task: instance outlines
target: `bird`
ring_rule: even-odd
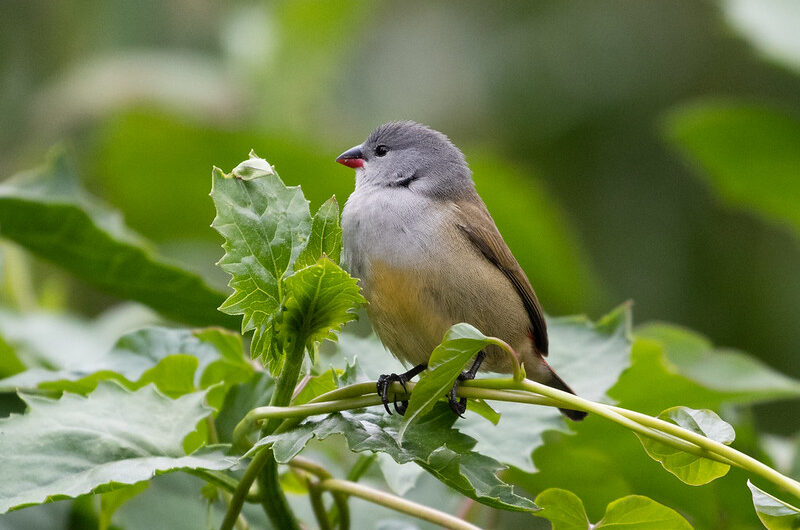
[[[362,143],[342,153],[335,161],[355,170],[355,186],[342,211],[342,265],[358,282],[368,303],[365,311],[380,341],[399,360],[414,367],[402,374],[384,374],[377,381],[377,391],[389,415],[388,388],[394,381],[404,384],[427,368],[429,356],[452,325],[466,321],[486,335],[501,338],[517,352],[529,378],[574,395],[574,391],[552,369],[546,359],[549,348],[545,314],[529,280],[502,237],[475,186],[464,155],[446,135],[418,122],[397,120],[377,127]],[[474,379],[479,369],[506,374],[513,370],[509,358],[496,346],[490,345],[476,355],[470,369],[459,375],[459,380]],[[457,380],[448,396],[451,409],[460,417],[466,409],[466,398],[456,399]],[[559,409],[570,420],[579,421],[587,415],[582,411]],[[404,414],[408,402],[394,400],[395,411]]]

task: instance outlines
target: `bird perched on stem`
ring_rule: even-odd
[[[487,335],[501,338],[515,349],[525,366],[528,377],[552,387],[574,393],[546,362],[548,339],[544,314],[529,280],[504,241],[474,185],[463,153],[443,134],[418,123],[403,121],[381,125],[361,144],[342,153],[336,161],[355,169],[357,183],[342,212],[343,264],[359,280],[368,301],[367,313],[380,340],[400,360],[415,366],[406,373],[380,376],[377,389],[389,414],[388,389],[392,382],[404,383],[426,368],[429,356],[452,325],[466,321]],[[474,378],[479,369],[508,373],[512,368],[507,356],[493,344],[477,355],[470,369],[461,375],[460,380]],[[456,400],[455,384],[448,400],[455,413],[461,415],[466,409],[466,399]],[[560,410],[572,420],[584,419],[586,412],[564,409]],[[407,402],[394,402],[395,409],[402,415]]]

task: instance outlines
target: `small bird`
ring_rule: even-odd
[[[498,337],[512,346],[524,364],[529,377],[544,384],[575,394],[544,360],[548,353],[548,338],[543,311],[528,278],[505,243],[473,183],[472,174],[461,151],[444,134],[412,121],[397,121],[378,126],[363,143],[342,153],[336,161],[355,170],[355,188],[342,211],[343,265],[359,281],[368,302],[367,314],[381,342],[400,360],[415,366],[406,373],[381,375],[376,388],[389,415],[388,388],[395,381],[402,384],[426,369],[429,356],[451,326],[462,321],[471,324],[486,335]],[[458,379],[473,379],[479,369],[505,373],[513,371],[508,357],[494,344],[477,354],[471,368]],[[458,416],[466,410],[466,399],[456,400],[457,381],[449,395],[450,406]],[[575,421],[585,418],[586,412],[561,409],[562,414]],[[395,403],[396,412],[403,414],[408,402]]]

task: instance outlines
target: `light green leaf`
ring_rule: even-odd
[[[40,257],[53,263],[103,291],[123,299],[129,299],[145,304],[171,319],[195,325],[210,325],[235,326],[235,321],[215,310],[225,296],[212,289],[198,276],[157,257],[146,241],[126,228],[120,215],[80,189],[77,176],[61,151],[52,153],[47,165],[15,176],[0,184],[0,235],[15,242]]]
[[[0,486],[0,513],[30,505],[92,493],[101,493],[149,479],[158,474],[183,469],[225,469],[235,465],[235,460],[225,456],[221,448],[207,447],[187,456],[183,449],[183,441],[212,410],[203,405],[205,392],[191,393],[172,401],[149,386],[132,393],[113,383],[102,383],[87,397],[66,393],[58,400],[22,395],[29,408],[24,415],[13,415],[0,421],[0,465],[5,477]]]
[[[516,494],[511,486],[499,479],[496,474],[505,467],[495,460],[474,451],[475,440],[452,427],[456,417],[446,403],[440,403],[420,421],[417,428],[409,431],[401,444],[397,435],[403,420],[399,416],[366,410],[345,412],[309,418],[296,427],[286,432],[263,438],[256,443],[256,447],[272,443],[276,459],[280,462],[286,462],[299,453],[312,438],[324,439],[333,434],[343,435],[352,451],[358,452],[369,451],[386,453],[399,463],[415,462],[441,481],[459,492],[484,504],[498,508],[519,511],[531,511],[537,509],[533,502]]]
[[[138,483],[101,494],[100,499],[100,512],[98,516],[98,530],[105,530],[110,528],[114,513],[126,502],[144,491],[150,485],[146,480]]]
[[[670,114],[667,121],[667,132],[670,138],[690,160],[696,161],[703,170],[702,174],[728,204],[756,213],[769,220],[792,227],[800,236],[800,210],[797,206],[797,199],[800,195],[800,119],[784,110],[732,102],[710,102],[679,109]]]
[[[691,530],[691,525],[677,512],[644,496],[630,495],[616,500],[608,504],[603,519],[594,525],[590,524],[581,499],[571,491],[555,488],[551,488],[542,492],[535,501],[542,509],[534,515],[550,520],[553,530],[586,530],[624,527],[639,530]]]
[[[731,469],[729,465],[693,455],[649,438],[637,434],[644,448],[651,457],[660,462],[664,468],[684,482],[691,485],[703,485],[725,475]],[[728,445],[734,440],[735,433],[732,427],[711,410],[697,410],[686,407],[673,407],[662,412],[658,417],[676,424],[684,428],[718,442]]]
[[[225,253],[218,265],[231,276],[229,285],[234,291],[218,309],[231,315],[242,315],[242,332],[254,331],[251,343],[251,355],[273,364],[280,356],[273,348],[275,317],[282,304],[282,281],[285,275],[291,274],[293,263],[308,241],[311,225],[311,219],[308,203],[299,187],[286,187],[267,162],[251,153],[251,158],[238,166],[228,175],[217,168],[213,169],[211,196],[218,211],[212,225],[225,239],[223,246]]]
[[[310,376],[300,391],[292,401],[292,405],[299,405],[305,403],[314,398],[327,392],[334,390],[339,387],[339,371],[333,367],[319,375]]]
[[[579,497],[570,491],[557,488],[549,488],[538,495],[535,500],[536,504],[542,509],[534,515],[548,519],[552,525],[552,530],[589,530],[590,524],[583,503]]]
[[[670,372],[677,373],[711,391],[718,394],[717,401],[721,396],[725,401],[751,403],[768,399],[800,397],[800,382],[773,369],[756,358],[741,352],[729,349],[715,348],[707,338],[690,330],[678,326],[662,323],[650,323],[637,327],[635,337],[656,341],[663,350],[665,367]]]
[[[52,370],[42,368],[31,369],[0,381],[0,389],[39,388],[85,394],[94,389],[99,380],[112,379],[131,389],[139,388],[151,382],[155,383],[161,391],[172,397],[223,382],[225,387],[246,380],[255,370],[243,359],[241,337],[237,334],[217,328],[194,331],[159,327],[149,327],[130,333],[120,338],[114,347],[105,354],[76,359],[72,362]]]
[[[647,497],[639,495],[630,495],[610,503],[602,520],[593,527],[598,530],[609,528],[634,528],[638,530],[692,530],[692,526],[679,514],[670,508],[658,503]]]
[[[342,243],[342,230],[339,223],[339,208],[335,197],[331,197],[328,201],[324,202],[313,218],[311,234],[307,245],[298,258],[295,267],[297,269],[315,264],[321,257],[326,256],[335,263],[339,265]]]
[[[285,294],[284,311],[281,317],[279,331],[282,343],[293,340],[303,340],[314,363],[317,345],[325,339],[336,340],[336,333],[343,324],[356,318],[354,310],[366,301],[361,294],[356,280],[324,255],[316,264],[299,270],[285,280]],[[291,351],[291,347],[284,344],[284,351]]]
[[[25,365],[22,363],[16,354],[13,347],[4,340],[2,336],[0,336],[0,379],[14,375],[23,371],[26,369]]]
[[[754,505],[758,516],[761,521],[768,530],[795,530],[800,527],[800,509],[797,508],[763,491],[754,485],[748,480],[747,484],[751,491]]]
[[[556,371],[579,395],[588,399],[607,402],[612,401],[605,395],[630,363],[631,342],[630,337],[630,307],[624,304],[595,323],[584,317],[564,317],[548,319],[548,332],[550,339],[550,353],[548,361]],[[500,402],[491,402],[492,406],[501,414],[500,421],[496,427],[474,416],[468,416],[458,424],[460,430],[478,440],[476,450],[514,467],[531,472],[536,471],[531,454],[543,444],[544,433],[553,430],[567,431],[565,421],[559,412],[551,407],[535,407],[524,404]],[[515,436],[507,436],[512,431]]]
[[[410,397],[408,407],[405,413],[405,422],[398,434],[401,441],[407,428],[431,410],[438,400],[447,394],[466,365],[476,354],[494,341],[490,338],[484,335],[474,327],[465,323],[454,324],[446,333],[441,344],[434,349],[429,359],[427,369],[422,374]]]

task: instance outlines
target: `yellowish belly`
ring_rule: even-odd
[[[430,353],[440,342],[445,332],[455,322],[449,322],[439,313],[430,295],[430,287],[427,283],[425,275],[414,271],[401,270],[383,263],[372,262],[370,268],[369,280],[365,286],[365,293],[368,300],[367,312],[376,332],[386,347],[398,358],[414,365],[427,362]]]

